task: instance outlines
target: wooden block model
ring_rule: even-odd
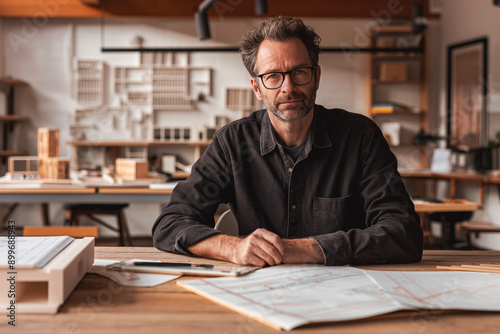
[[[34,156],[19,156],[15,157],[8,157],[8,169],[11,176],[18,175],[28,176],[31,175],[36,175],[39,173],[38,168],[38,157]]]
[[[115,171],[118,176],[125,180],[130,180],[143,179],[148,178],[149,164],[147,160],[131,159],[119,158],[115,160]]]
[[[38,157],[40,158],[59,157],[59,129],[38,128]]]
[[[46,159],[59,156],[59,129],[38,128],[38,154],[39,162],[38,166],[40,178],[43,179],[49,179],[48,175],[49,171]]]
[[[57,158],[47,158],[43,160],[46,166],[46,179],[69,179],[70,162],[69,159]]]

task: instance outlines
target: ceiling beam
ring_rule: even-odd
[[[104,9],[104,17],[139,17],[192,18],[202,0],[64,0],[0,0],[0,17],[10,17],[15,18],[43,16],[58,18],[95,18],[101,16],[101,5]],[[345,18],[386,19],[388,13],[391,19],[398,18],[410,18],[412,5],[424,1],[425,17],[440,17],[429,13],[426,0],[292,0],[268,0],[268,12],[265,16],[273,16],[282,15],[304,17],[331,18]],[[221,0],[208,13],[210,17],[219,19],[230,18],[256,17],[253,0]]]

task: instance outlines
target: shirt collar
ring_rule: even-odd
[[[315,105],[313,122],[311,128],[309,136],[313,140],[312,144],[318,148],[323,148],[328,147],[332,145],[328,136],[328,133],[322,116],[321,109],[318,105]],[[275,149],[277,142],[271,122],[269,118],[269,115],[266,109],[262,118],[261,125],[260,147],[261,155],[263,156]]]

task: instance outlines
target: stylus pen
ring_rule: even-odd
[[[179,263],[159,262],[141,261],[137,261],[132,263],[132,265],[137,266],[146,266],[167,267],[179,267],[196,268],[200,268],[213,269],[213,265],[204,264],[190,263]]]

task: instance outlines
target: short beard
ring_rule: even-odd
[[[268,101],[261,92],[260,87],[257,87],[263,99],[263,101],[268,111],[272,113],[278,119],[285,122],[289,122],[299,120],[303,118],[309,114],[313,110],[315,102],[316,96],[316,89],[312,89],[310,93],[308,99],[306,94],[291,94],[281,99],[275,103],[272,101]],[[291,100],[297,99],[297,98],[301,99],[305,104],[300,113],[293,118],[289,118],[285,117],[283,111],[279,110],[278,106],[280,102],[285,102]]]

